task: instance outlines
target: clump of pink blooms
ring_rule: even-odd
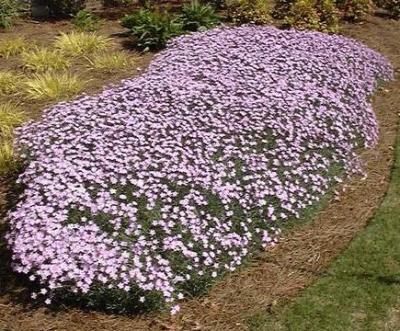
[[[50,300],[58,288],[83,294],[98,286],[129,292],[134,287],[144,292],[139,301],[144,302],[148,293],[159,292],[174,314],[179,310],[176,302],[186,296],[183,285],[195,277],[215,278],[227,271],[234,271],[252,251],[274,245],[279,234],[279,223],[299,217],[306,208],[315,204],[344,177],[363,171],[355,150],[375,145],[378,137],[377,123],[369,99],[379,80],[392,79],[391,65],[381,55],[351,39],[314,32],[283,31],[270,27],[243,26],[238,28],[221,28],[175,38],[156,58],[144,74],[94,96],[83,96],[71,102],[60,103],[47,110],[40,121],[28,124],[17,131],[17,147],[27,166],[18,180],[25,188],[15,209],[9,213],[10,229],[7,236],[16,271],[27,275],[43,287],[35,296]]]

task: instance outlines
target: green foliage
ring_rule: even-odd
[[[305,29],[316,30],[326,32],[337,32],[339,28],[339,24],[340,14],[332,0],[296,0],[291,4],[288,12],[284,19],[285,25],[291,27],[295,27],[299,29]]]
[[[54,17],[69,17],[69,16],[77,14],[80,10],[84,9],[86,0],[47,0],[47,5],[49,9],[49,14]]]
[[[18,88],[18,84],[19,84],[21,80],[21,76],[10,71],[0,71],[0,95],[2,95],[11,94],[16,92]]]
[[[30,51],[26,51],[21,54],[22,62],[23,60],[24,67],[30,70],[38,72],[43,72],[51,70],[61,70],[65,69],[69,67],[70,63],[66,57],[58,50],[54,50],[46,48],[38,48],[38,47]]]
[[[359,22],[363,20],[366,15],[370,13],[372,9],[372,5],[371,0],[337,0],[336,3],[338,8],[341,12],[344,19],[355,22]]]
[[[115,7],[126,6],[134,3],[136,1],[132,0],[102,0],[102,3],[104,7]]]
[[[168,40],[183,33],[183,25],[179,18],[179,17],[171,15],[166,12],[153,11],[145,9],[143,9],[133,14],[125,16],[122,20],[121,25],[129,29],[131,34],[136,40],[138,47],[145,51],[159,49],[164,48]]]
[[[133,64],[135,59],[123,52],[116,52],[109,53],[101,53],[95,54],[91,57],[87,58],[89,63],[89,67],[96,70],[101,70],[110,72],[116,70],[121,69]]]
[[[65,73],[59,74],[51,72],[47,72],[43,74],[37,74],[25,82],[25,92],[30,99],[37,100],[55,100],[68,99],[81,92],[86,83],[79,77],[73,74]]]
[[[95,15],[89,11],[87,10],[80,10],[74,17],[71,22],[81,31],[93,32],[94,31],[98,29],[100,24],[100,19]]]
[[[74,56],[79,56],[91,54],[99,51],[103,51],[108,48],[112,46],[112,42],[110,38],[90,32],[91,33],[81,32],[72,32],[70,33],[62,33],[56,38],[54,46],[58,49],[63,53],[67,55]]]
[[[191,4],[187,4],[183,6],[182,11],[181,17],[183,24],[183,29],[190,31],[197,31],[202,28],[210,28],[216,26],[220,22],[220,18],[216,13],[213,7],[207,4],[202,4],[197,1],[199,0],[192,0]]]
[[[6,38],[1,40],[0,45],[0,57],[8,58],[11,56],[17,55],[19,54],[30,47],[30,45],[25,39],[20,37],[15,37],[17,38]]]
[[[270,14],[271,10],[268,1],[262,0],[226,0],[227,14],[229,19],[235,24],[243,24],[247,23],[262,24],[267,24],[271,22]]]
[[[380,7],[387,10],[390,16],[395,19],[400,19],[400,0],[374,0],[375,4]]]
[[[19,11],[21,7],[20,2],[16,0],[0,0],[0,27],[3,28],[7,29],[11,28],[13,24],[13,20],[19,15]]]

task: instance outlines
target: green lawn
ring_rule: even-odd
[[[285,306],[275,309],[274,313],[268,314],[264,313],[253,317],[249,322],[250,330],[257,331],[291,330],[296,331],[353,331],[357,330],[368,331],[400,331],[400,138],[398,138],[396,153],[396,163],[392,172],[392,177],[389,190],[385,199],[368,226],[350,245],[348,249],[333,263],[327,274],[293,301]]]

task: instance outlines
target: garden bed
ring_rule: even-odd
[[[319,272],[352,235],[363,225],[384,192],[386,185],[376,185],[386,181],[387,171],[390,165],[391,159],[390,146],[393,142],[395,128],[396,116],[395,112],[389,112],[385,105],[393,101],[387,93],[381,100],[382,104],[374,104],[382,126],[380,147],[364,154],[368,169],[369,177],[363,183],[357,183],[357,189],[341,197],[342,201],[334,203],[322,212],[315,224],[301,230],[297,229],[296,233],[281,244],[275,252],[266,254],[267,261],[260,263],[254,268],[250,268],[231,276],[217,285],[205,300],[195,300],[184,305],[183,314],[179,318],[182,323],[186,323],[184,329],[188,329],[197,325],[199,329],[219,330],[240,328],[240,324],[247,316],[249,308],[253,309],[262,306],[267,306],[275,301],[271,294],[283,295],[294,294],[296,289],[300,288],[312,280],[315,275],[315,271]],[[374,44],[377,39],[388,49],[382,49],[383,53],[387,54],[396,66],[396,44],[391,52],[389,46],[396,35],[396,23],[392,25],[376,20],[377,25],[369,32],[373,36],[369,41],[371,46],[379,49],[380,45]],[[118,328],[122,330],[135,324],[137,330],[146,329],[156,330],[158,326],[153,322],[144,318],[134,320],[122,317],[118,321]],[[50,327],[52,323],[42,315],[42,310],[37,310],[31,315],[21,315],[21,321],[25,320],[23,329],[29,330],[27,321],[34,323],[46,323],[46,327]],[[80,329],[95,327],[96,319],[101,319],[104,324],[115,329],[115,320],[105,316],[93,314],[93,319],[85,319],[86,326],[79,326]],[[53,323],[63,323],[75,314],[81,314],[76,311],[69,313],[60,313],[54,318]],[[19,307],[10,305],[8,309],[2,309],[0,315],[5,321],[13,315],[12,311]],[[354,218],[353,226],[349,228],[348,217],[361,210],[370,212]],[[74,329],[73,324],[66,326],[54,324],[56,329]],[[387,35],[387,44],[383,43],[380,34],[383,29]],[[6,324],[8,328],[18,330],[18,325]],[[340,220],[347,225],[344,229],[338,227]],[[310,242],[318,241],[311,245],[312,250],[317,247],[317,251],[310,252]],[[318,252],[319,241],[322,245],[324,252]],[[168,317],[159,326],[168,325]],[[331,242],[333,246],[327,249],[326,242]],[[202,311],[202,316],[193,313],[197,310]],[[38,324],[32,324],[32,329],[38,328]],[[369,187],[377,187],[374,193]],[[285,263],[289,259],[293,259],[292,263]],[[277,279],[282,287],[276,286]],[[387,32],[393,30],[393,37]],[[327,226],[333,222],[333,229]],[[178,324],[170,328],[177,329]],[[323,223],[323,228],[317,225]],[[276,259],[277,263],[270,263]],[[364,199],[369,196],[368,202]]]

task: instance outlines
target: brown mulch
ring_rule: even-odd
[[[182,311],[176,318],[167,315],[153,314],[136,317],[117,316],[71,309],[55,313],[42,308],[35,309],[10,302],[10,293],[0,296],[0,330],[19,331],[80,331],[185,330],[233,331],[246,329],[246,320],[257,312],[271,310],[274,306],[291,298],[325,272],[332,261],[348,244],[351,239],[366,225],[383,198],[388,186],[390,171],[393,161],[393,148],[395,141],[400,110],[400,79],[380,89],[374,98],[374,107],[380,123],[380,140],[377,147],[362,153],[368,175],[365,180],[356,179],[346,184],[346,192],[341,195],[339,200],[332,201],[318,214],[313,222],[298,227],[284,238],[276,248],[263,254],[249,266],[226,277],[212,288],[207,296],[182,303]],[[345,34],[356,38],[386,55],[400,73],[400,23],[380,18],[372,18],[363,25],[349,25],[344,28]]]

